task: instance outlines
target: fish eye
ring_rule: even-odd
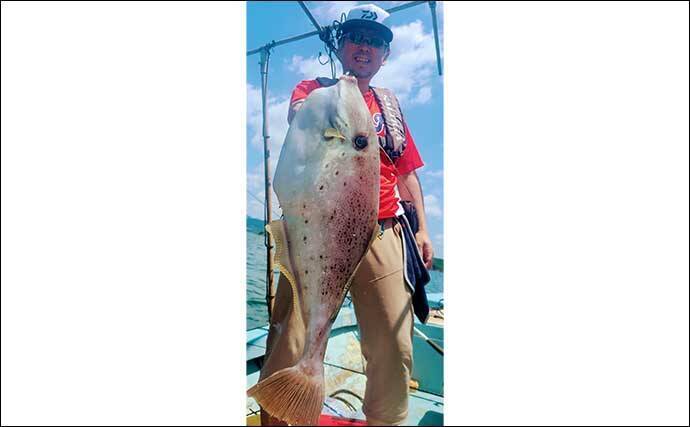
[[[367,147],[368,143],[368,139],[367,137],[363,135],[358,135],[360,136],[355,137],[353,141],[354,145],[357,150],[361,150]]]

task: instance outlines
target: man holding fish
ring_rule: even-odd
[[[363,409],[368,425],[400,425],[407,417],[408,391],[412,362],[413,301],[415,286],[406,265],[415,262],[431,268],[433,249],[427,232],[421,185],[415,172],[423,163],[394,96],[390,91],[368,86],[388,57],[393,33],[383,22],[389,14],[379,7],[370,4],[353,7],[342,25],[337,51],[346,75],[337,80],[323,78],[303,81],[293,91],[288,118],[290,127],[276,171],[275,188],[284,213],[284,219],[271,224],[269,230],[277,244],[276,263],[281,271],[260,382],[249,390],[262,408],[262,425],[315,424],[323,402],[323,355],[331,326],[346,292],[350,290],[359,326],[362,352],[366,360],[366,387]],[[410,201],[416,212],[418,231],[411,233],[400,198]]]

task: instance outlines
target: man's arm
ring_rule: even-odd
[[[398,176],[399,186],[398,186],[400,194],[403,200],[408,200],[412,202],[416,208],[419,226],[419,229],[415,236],[426,267],[430,269],[432,265],[433,253],[433,249],[426,225],[426,217],[424,207],[423,193],[420,181],[415,171],[410,172],[410,173]]]

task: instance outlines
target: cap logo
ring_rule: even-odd
[[[367,10],[361,10],[362,14],[361,19],[365,19],[377,21],[377,15],[375,12]]]

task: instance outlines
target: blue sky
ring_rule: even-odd
[[[372,81],[372,85],[391,88],[400,100],[404,115],[425,164],[418,172],[423,186],[429,229],[436,256],[443,257],[443,78],[437,71],[431,15],[428,5],[424,4],[392,14],[386,21],[393,31],[394,37],[389,60]],[[301,80],[330,75],[330,65],[320,65],[317,59],[319,52],[324,52],[323,43],[315,36],[275,48],[271,53],[269,67],[268,115],[273,171],[288,127],[286,118],[289,99],[294,86]],[[261,132],[261,110],[259,58],[257,54],[247,58],[247,212],[250,217],[263,218],[263,205],[256,199],[263,199],[263,154]],[[277,40],[315,30],[297,2],[247,2],[247,50],[265,45],[272,40]],[[329,24],[352,6],[371,2],[336,2],[305,2],[321,26]],[[442,50],[443,46],[443,7],[440,1],[437,8]],[[404,3],[399,1],[373,2],[385,9]],[[281,213],[277,201],[273,194],[274,215]]]

